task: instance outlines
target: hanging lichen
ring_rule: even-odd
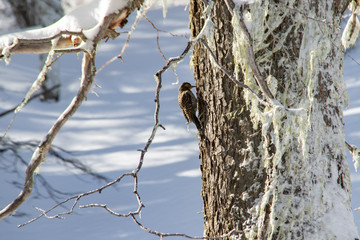
[[[357,234],[353,227],[346,233],[339,231],[327,217],[335,219],[338,212],[332,205],[338,201],[344,204],[341,208],[350,226],[354,226],[351,215],[348,193],[343,192],[343,188],[350,190],[348,169],[343,160],[334,161],[336,159],[345,159],[344,134],[342,119],[342,107],[348,102],[343,76],[343,56],[340,50],[340,34],[338,28],[326,23],[334,18],[330,10],[326,10],[323,16],[315,13],[315,9],[308,5],[294,0],[290,0],[284,5],[277,5],[270,1],[258,1],[250,5],[246,18],[247,27],[253,39],[252,46],[261,72],[266,76],[269,87],[283,107],[263,107],[250,92],[244,90],[244,97],[251,115],[254,128],[261,128],[263,139],[259,151],[262,156],[263,165],[268,174],[263,196],[260,197],[258,204],[252,208],[251,213],[258,224],[247,229],[246,237],[251,239],[260,237],[259,231],[266,231],[267,238],[292,239],[293,233],[314,231],[312,238],[317,239],[349,239]],[[239,24],[239,19],[242,14],[238,6],[234,12],[232,23],[234,31],[233,52],[236,72],[242,72],[245,84],[260,93],[247,59],[246,48],[249,43]],[[328,9],[330,2],[318,1],[316,9]],[[281,79],[271,74],[275,69],[282,69],[282,73],[276,73]],[[294,53],[297,47],[299,55],[288,57]],[[330,196],[335,190],[337,197]],[[324,21],[313,21],[320,17]],[[341,173],[337,168],[341,163]],[[275,148],[268,149],[271,143]],[[340,175],[342,184],[338,184]],[[285,23],[287,28],[281,28]],[[295,41],[289,43],[289,38]]]

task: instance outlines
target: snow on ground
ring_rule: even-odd
[[[135,166],[139,158],[138,149],[144,147],[153,125],[154,97],[155,82],[153,76],[156,71],[163,66],[164,62],[157,50],[156,41],[156,33],[148,22],[142,20],[133,35],[128,48],[123,58],[125,63],[118,61],[107,66],[96,78],[96,83],[102,87],[93,89],[98,94],[90,94],[73,118],[66,124],[58,135],[54,143],[62,148],[72,151],[75,157],[92,166],[94,170],[114,179]],[[199,170],[198,148],[195,127],[191,125],[188,132],[183,117],[177,105],[177,85],[172,85],[177,80],[169,70],[163,77],[163,88],[161,92],[161,102],[160,119],[167,131],[160,129],[146,157],[144,166],[139,175],[140,184],[139,192],[145,205],[140,221],[146,226],[158,231],[167,232],[178,232],[200,236],[203,232],[201,192],[201,182]],[[129,219],[115,217],[100,209],[76,209],[75,214],[68,216],[63,220],[45,218],[19,229],[15,227],[38,215],[34,207],[48,209],[54,205],[53,200],[38,198],[43,189],[35,189],[30,198],[17,212],[29,214],[24,217],[10,217],[0,222],[1,239],[124,239],[159,239],[142,230]],[[8,135],[15,140],[41,139],[78,90],[79,84],[81,56],[71,54],[61,58],[61,102],[54,104],[47,104],[34,100],[19,113]],[[19,103],[37,75],[40,64],[36,55],[14,55],[9,66],[5,66],[5,62],[0,62],[0,104],[0,112]],[[347,141],[360,147],[360,136],[359,115],[360,97],[358,93],[360,85],[359,65],[346,56],[345,65],[345,78],[349,88],[350,105],[345,114]],[[58,165],[53,159],[49,158],[41,167],[41,173],[52,184],[60,190],[70,192],[84,192],[98,187],[104,184],[87,177],[76,177],[68,170]],[[137,203],[133,193],[132,179],[127,179],[115,187],[98,194],[82,200],[80,204],[97,203],[106,203],[113,209],[126,213],[137,208]],[[181,7],[169,7],[166,20],[163,20],[162,9],[151,10],[147,15],[160,29],[189,34],[188,25],[188,13]],[[0,207],[6,205],[19,193],[19,189],[14,189],[11,180],[17,177],[21,183],[23,176],[18,176],[0,169],[0,189],[7,194],[0,194]],[[97,55],[97,68],[120,52],[127,36],[123,33],[118,40],[103,43]],[[167,57],[176,56],[183,51],[186,41],[185,37],[174,37],[161,33],[160,43]],[[360,175],[354,171],[349,153],[348,160],[352,174],[353,188],[353,208],[360,207]],[[187,57],[176,69],[181,81],[194,82]],[[12,116],[0,118],[1,133],[5,130]],[[360,61],[359,43],[357,48],[348,50],[350,55]],[[354,212],[356,222],[360,227],[360,212]],[[134,13],[124,31],[130,29]],[[31,152],[27,152],[27,159],[30,159]]]

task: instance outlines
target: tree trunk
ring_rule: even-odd
[[[343,117],[342,109],[347,100],[345,85],[343,81],[343,54],[341,50],[339,27],[342,13],[347,4],[348,0],[328,1],[300,1],[290,0],[285,5],[274,1],[257,1],[253,4],[236,8],[233,18],[224,1],[216,1],[212,10],[212,19],[215,25],[214,34],[205,36],[219,63],[229,70],[240,81],[260,93],[245,54],[246,39],[237,24],[240,14],[246,22],[251,35],[256,61],[274,96],[283,105],[279,107],[265,107],[247,90],[235,86],[211,60],[210,54],[200,42],[195,45],[193,55],[194,76],[196,81],[200,121],[204,128],[205,137],[200,140],[200,153],[203,184],[204,219],[206,236],[212,237],[227,233],[234,229],[238,231],[238,239],[354,239],[358,237],[350,206],[351,192],[350,175],[346,159]],[[192,37],[197,36],[204,24],[204,1],[192,0],[190,10],[190,24]]]

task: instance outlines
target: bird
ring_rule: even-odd
[[[187,82],[183,82],[179,88],[178,101],[178,103],[188,124],[192,121],[200,132],[202,132],[202,127],[196,115],[197,107],[197,101],[195,96],[192,92],[191,89],[195,87],[191,85],[191,84]]]

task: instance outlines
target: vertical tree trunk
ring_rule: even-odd
[[[241,81],[260,93],[250,68],[247,63],[245,51],[246,39],[237,24],[240,15],[246,20],[253,42],[255,56],[261,72],[267,79],[270,90],[283,107],[272,108],[262,106],[250,92],[234,85],[212,62],[207,50],[198,42],[194,47],[193,58],[194,74],[196,81],[200,120],[204,128],[205,137],[200,141],[200,153],[203,184],[202,195],[204,203],[204,218],[206,235],[211,237],[220,235],[235,229],[239,231],[238,239],[353,239],[357,237],[357,233],[350,207],[351,189],[349,172],[345,156],[345,151],[342,107],[347,100],[345,86],[343,79],[343,55],[340,44],[340,31],[339,27],[342,11],[348,2],[344,0],[332,1],[299,1],[291,0],[283,4],[278,1],[257,1],[253,4],[237,8],[233,18],[223,1],[215,1],[212,13],[215,28],[213,36],[207,36],[219,63],[228,69]],[[193,36],[197,36],[204,24],[204,2],[197,0],[192,0],[190,10],[190,25]]]

